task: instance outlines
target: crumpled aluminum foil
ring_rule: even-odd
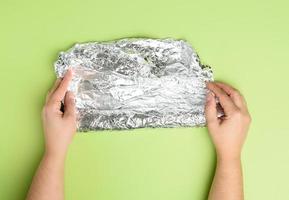
[[[213,80],[213,75],[210,67],[202,65],[197,54],[188,43],[182,40],[166,39],[149,39],[131,38],[105,42],[94,42],[77,44],[66,52],[61,52],[58,59],[55,63],[55,69],[57,77],[63,77],[68,68],[73,68],[75,74],[69,88],[75,94],[78,117],[78,131],[86,131],[102,129],[126,129],[146,127],[166,127],[189,126],[205,126],[205,122],[204,109],[207,90],[204,82]]]

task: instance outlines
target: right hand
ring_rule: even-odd
[[[241,94],[237,90],[230,86],[224,83],[216,82],[208,82],[207,87],[210,91],[207,96],[207,100],[205,112],[209,133],[215,146],[218,159],[240,159],[242,147],[246,137],[249,127],[251,120],[250,114],[249,114],[245,100]],[[219,118],[217,116],[216,102],[215,97],[219,98],[219,102],[223,109],[226,116]]]

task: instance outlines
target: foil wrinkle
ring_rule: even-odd
[[[132,38],[106,42],[93,42],[78,44],[66,51],[60,53],[58,59],[55,63],[55,70],[57,77],[62,77],[69,68],[73,68],[74,76],[69,88],[75,95],[76,105],[78,117],[78,131],[90,131],[102,129],[125,129],[150,127],[204,126],[206,123],[204,113],[205,100],[207,92],[205,81],[213,81],[213,74],[210,67],[202,65],[198,56],[190,44],[183,40],[167,39],[153,39]]]

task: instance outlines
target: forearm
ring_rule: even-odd
[[[30,188],[27,198],[27,200],[63,200],[64,198],[64,170],[65,156],[45,154],[38,168]]]
[[[219,159],[218,157],[215,175],[211,188],[209,196],[209,200],[243,200],[244,198],[243,194],[243,190],[242,169],[241,160],[240,158],[228,159]]]

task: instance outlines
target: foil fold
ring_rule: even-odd
[[[202,65],[198,56],[194,49],[186,41],[171,39],[159,39],[132,38],[106,42],[93,42],[78,44],[66,51],[59,54],[58,60],[54,64],[57,77],[63,77],[68,68],[73,68],[74,72],[74,76],[69,88],[75,95],[76,106],[78,117],[78,131],[90,131],[102,129],[125,129],[151,127],[204,126],[206,123],[204,113],[205,102],[207,90],[204,82],[213,80],[213,74],[210,67]]]

